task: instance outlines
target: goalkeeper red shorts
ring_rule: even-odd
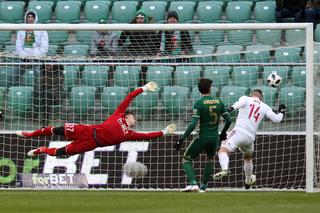
[[[73,155],[90,151],[96,148],[97,146],[93,136],[93,128],[91,125],[79,124],[69,123],[65,123],[64,127],[65,129],[65,135],[67,139],[72,141],[71,143],[67,145],[66,149],[67,155]]]

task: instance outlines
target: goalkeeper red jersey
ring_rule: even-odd
[[[72,146],[67,148],[69,154],[73,154],[90,150],[98,146],[98,147],[109,146],[119,144],[125,141],[145,140],[149,140],[155,138],[163,136],[163,132],[159,131],[147,133],[141,133],[131,130],[127,123],[125,119],[125,112],[134,97],[138,95],[143,92],[143,88],[139,88],[127,95],[127,96],[121,103],[117,108],[113,114],[105,120],[102,124],[94,125],[77,124],[73,124],[65,123],[65,134],[68,139],[73,141]]]
[[[139,133],[132,130],[130,128],[126,122],[125,117],[125,112],[132,100],[138,95],[143,92],[143,88],[139,88],[127,95],[126,97],[117,108],[113,114],[105,121],[101,124],[97,125],[93,125],[96,130],[96,137],[98,141],[103,146],[113,145],[118,144],[125,141],[144,140],[148,140],[159,137],[163,135],[162,131],[153,132],[149,133]]]

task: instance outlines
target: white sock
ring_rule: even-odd
[[[218,156],[219,158],[219,162],[222,170],[228,170],[229,159],[229,155],[228,157],[227,153],[223,152],[219,152]]]
[[[253,164],[252,160],[248,161],[246,160],[244,161],[244,165],[243,169],[244,168],[246,183],[250,183],[251,182],[251,178],[253,169]]]

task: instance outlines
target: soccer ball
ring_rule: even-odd
[[[130,177],[134,177],[136,178],[141,177],[145,177],[148,171],[147,166],[140,162],[129,162],[124,164],[122,169],[124,173],[125,174]]]
[[[276,73],[278,72],[272,72],[267,78],[267,84],[272,87],[277,87],[281,84],[282,80],[282,77],[281,76]]]

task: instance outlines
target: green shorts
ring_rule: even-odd
[[[205,137],[198,137],[200,138],[196,138],[190,143],[185,152],[184,155],[185,158],[191,160],[195,160],[204,150],[206,153],[208,158],[212,158],[215,156],[217,147],[219,142],[218,137],[213,137],[207,138],[209,137],[203,138]]]

